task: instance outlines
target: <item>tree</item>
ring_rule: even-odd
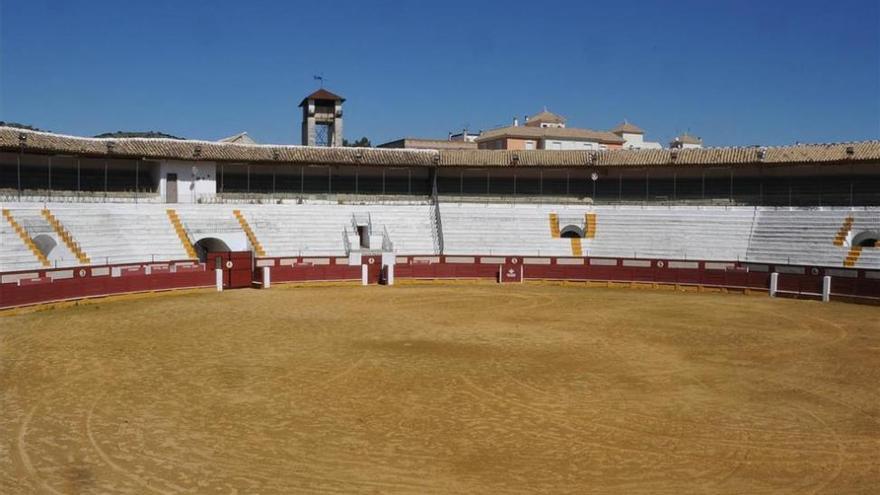
[[[366,137],[361,137],[361,138],[353,142],[348,141],[347,139],[343,138],[343,146],[348,147],[371,147],[371,141]]]
[[[186,139],[180,137],[156,131],[148,131],[144,132],[138,131],[116,131],[118,132],[104,133],[94,136],[97,138],[159,138],[181,140]]]
[[[0,121],[0,127],[9,127],[35,131],[41,131],[41,129],[30,125],[13,122],[8,122]]]

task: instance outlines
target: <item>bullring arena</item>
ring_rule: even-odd
[[[251,145],[135,138],[95,139],[0,128],[0,406],[0,493],[875,493],[880,481],[880,170],[880,142],[762,148],[590,151],[427,151]]]

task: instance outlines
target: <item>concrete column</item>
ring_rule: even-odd
[[[778,278],[779,274],[776,272],[770,274],[770,297],[776,297],[777,290],[778,286]]]
[[[386,274],[386,285],[394,285],[394,264],[387,264],[386,266],[385,264]]]
[[[368,286],[368,266],[364,264],[360,266],[362,266],[362,285],[366,286],[367,284]]]
[[[223,270],[221,269],[216,269],[215,272],[216,276],[215,281],[216,279],[216,288],[218,292],[222,292],[223,290]]]
[[[830,302],[831,284],[831,276],[827,275],[823,277],[822,298],[823,302]]]
[[[262,275],[263,289],[269,289],[271,285],[270,274],[270,268],[268,267],[262,267]]]

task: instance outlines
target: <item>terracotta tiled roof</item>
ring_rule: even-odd
[[[132,138],[124,139],[107,139],[85,138],[38,132],[29,132],[0,126],[0,150],[18,151],[23,143],[25,148],[33,152],[70,154],[92,156],[140,157],[150,159],[173,159],[236,162],[278,162],[302,164],[362,164],[385,165],[433,165],[433,151],[339,147],[315,147],[284,145],[252,145],[206,141]]]
[[[644,134],[644,130],[633,124],[626,121],[615,127],[611,132],[617,134],[629,133],[630,134]]]
[[[536,126],[542,123],[563,124],[567,121],[565,118],[559,115],[549,111],[544,110],[534,115],[529,117],[525,125],[530,126]]]
[[[862,162],[876,162],[880,167],[880,141],[785,146],[760,148],[753,147],[717,148],[582,151],[520,150],[432,150],[286,146],[282,145],[250,145],[204,141],[132,138],[107,139],[75,137],[0,126],[0,150],[10,152],[50,153],[98,157],[107,156],[129,158],[193,160],[232,162],[393,166],[562,166],[566,167],[583,166],[603,167],[624,166],[636,167],[681,165],[686,166],[730,166],[764,164],[848,164]]]
[[[591,141],[609,144],[622,144],[624,141],[621,137],[613,133],[605,131],[596,131],[587,129],[569,128],[543,127],[519,126],[510,126],[482,132],[475,142],[483,142],[505,137],[531,139],[554,139]]]
[[[689,135],[688,133],[685,133],[677,137],[672,141],[684,144],[688,144],[701,145],[702,143],[702,139],[698,137]]]
[[[299,105],[301,107],[306,104],[309,99],[322,100],[330,100],[344,102],[345,98],[342,97],[322,88],[307,96],[303,99]]]

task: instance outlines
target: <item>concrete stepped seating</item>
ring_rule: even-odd
[[[748,253],[748,259],[754,261],[829,266],[853,266],[863,268],[880,268],[880,264],[870,251],[874,249],[864,249],[860,256],[852,253],[848,244],[854,233],[866,230],[880,230],[880,213],[876,210],[824,209],[807,210],[803,209],[791,210],[783,209],[758,208],[755,226]]]
[[[737,260],[745,257],[754,212],[754,208],[694,207],[591,207],[564,205],[441,204],[445,251],[450,254],[508,254],[558,256],[572,256],[573,250],[570,240],[554,238],[554,217],[559,221],[559,227],[564,229],[570,218],[580,218],[575,224],[580,227],[586,226],[585,239],[581,240],[583,254],[589,256]]]
[[[75,254],[68,248],[63,240],[58,235],[41,212],[42,206],[29,205],[25,207],[16,207],[7,209],[19,225],[26,230],[28,236],[32,239],[45,236],[50,237],[54,246],[43,255],[51,267],[60,267],[77,266],[79,262]],[[46,267],[41,262],[39,267]],[[8,222],[0,218],[8,226]]]
[[[589,252],[590,256],[605,256],[651,258],[726,260],[740,260],[745,258],[754,215],[754,208],[704,207],[595,207],[594,235]]]
[[[368,213],[373,228],[372,237],[381,239],[383,229],[387,230],[395,252],[399,254],[431,254],[435,252],[432,234],[433,217],[430,204],[387,205],[300,204],[296,205],[269,205],[257,206],[249,205],[239,208],[269,256],[322,255],[345,256],[346,252],[344,237],[346,232],[353,247],[358,248],[358,239],[352,223],[353,214],[363,215]]]
[[[13,211],[15,211],[4,207],[0,219],[0,271],[11,271],[44,268],[49,265],[48,259],[37,249],[25,227],[16,220]]]
[[[111,264],[179,259],[189,258],[166,215],[164,205],[99,204],[93,205],[53,205],[51,209],[53,214],[77,240],[83,251],[88,254],[92,264]]]
[[[555,214],[557,219],[573,217],[583,218],[586,210],[582,206],[485,203],[440,203],[440,210],[443,227],[444,249],[445,254],[524,255],[571,256],[572,250],[570,239],[554,237],[554,221],[550,214]],[[560,228],[566,227],[560,220]]]
[[[628,257],[670,259],[693,259],[796,264],[880,269],[880,247],[866,247],[852,251],[852,237],[862,231],[880,232],[880,208],[792,209],[710,206],[595,206],[555,204],[445,203],[439,204],[445,255],[487,255]],[[377,250],[386,229],[395,253],[406,255],[438,254],[434,206],[426,203],[355,204],[314,202],[302,204],[173,205],[100,203],[51,203],[45,206],[93,264],[112,264],[192,258],[166,210],[174,209],[189,243],[199,238],[216,236],[234,240],[229,249],[247,249],[249,243],[262,245],[266,256],[346,256],[346,236],[356,249],[359,241],[351,219],[359,218],[372,224],[371,250]],[[42,212],[43,205],[31,203],[4,203],[2,208],[17,220],[14,227],[4,216],[0,224],[0,271],[27,270],[47,267],[28,244],[37,236],[49,236],[58,241],[47,257],[48,266],[74,266],[81,264]],[[570,224],[585,230],[583,239],[554,238],[555,231],[564,232]],[[834,245],[845,225],[849,227],[841,246]],[[248,237],[235,210],[252,231]]]

